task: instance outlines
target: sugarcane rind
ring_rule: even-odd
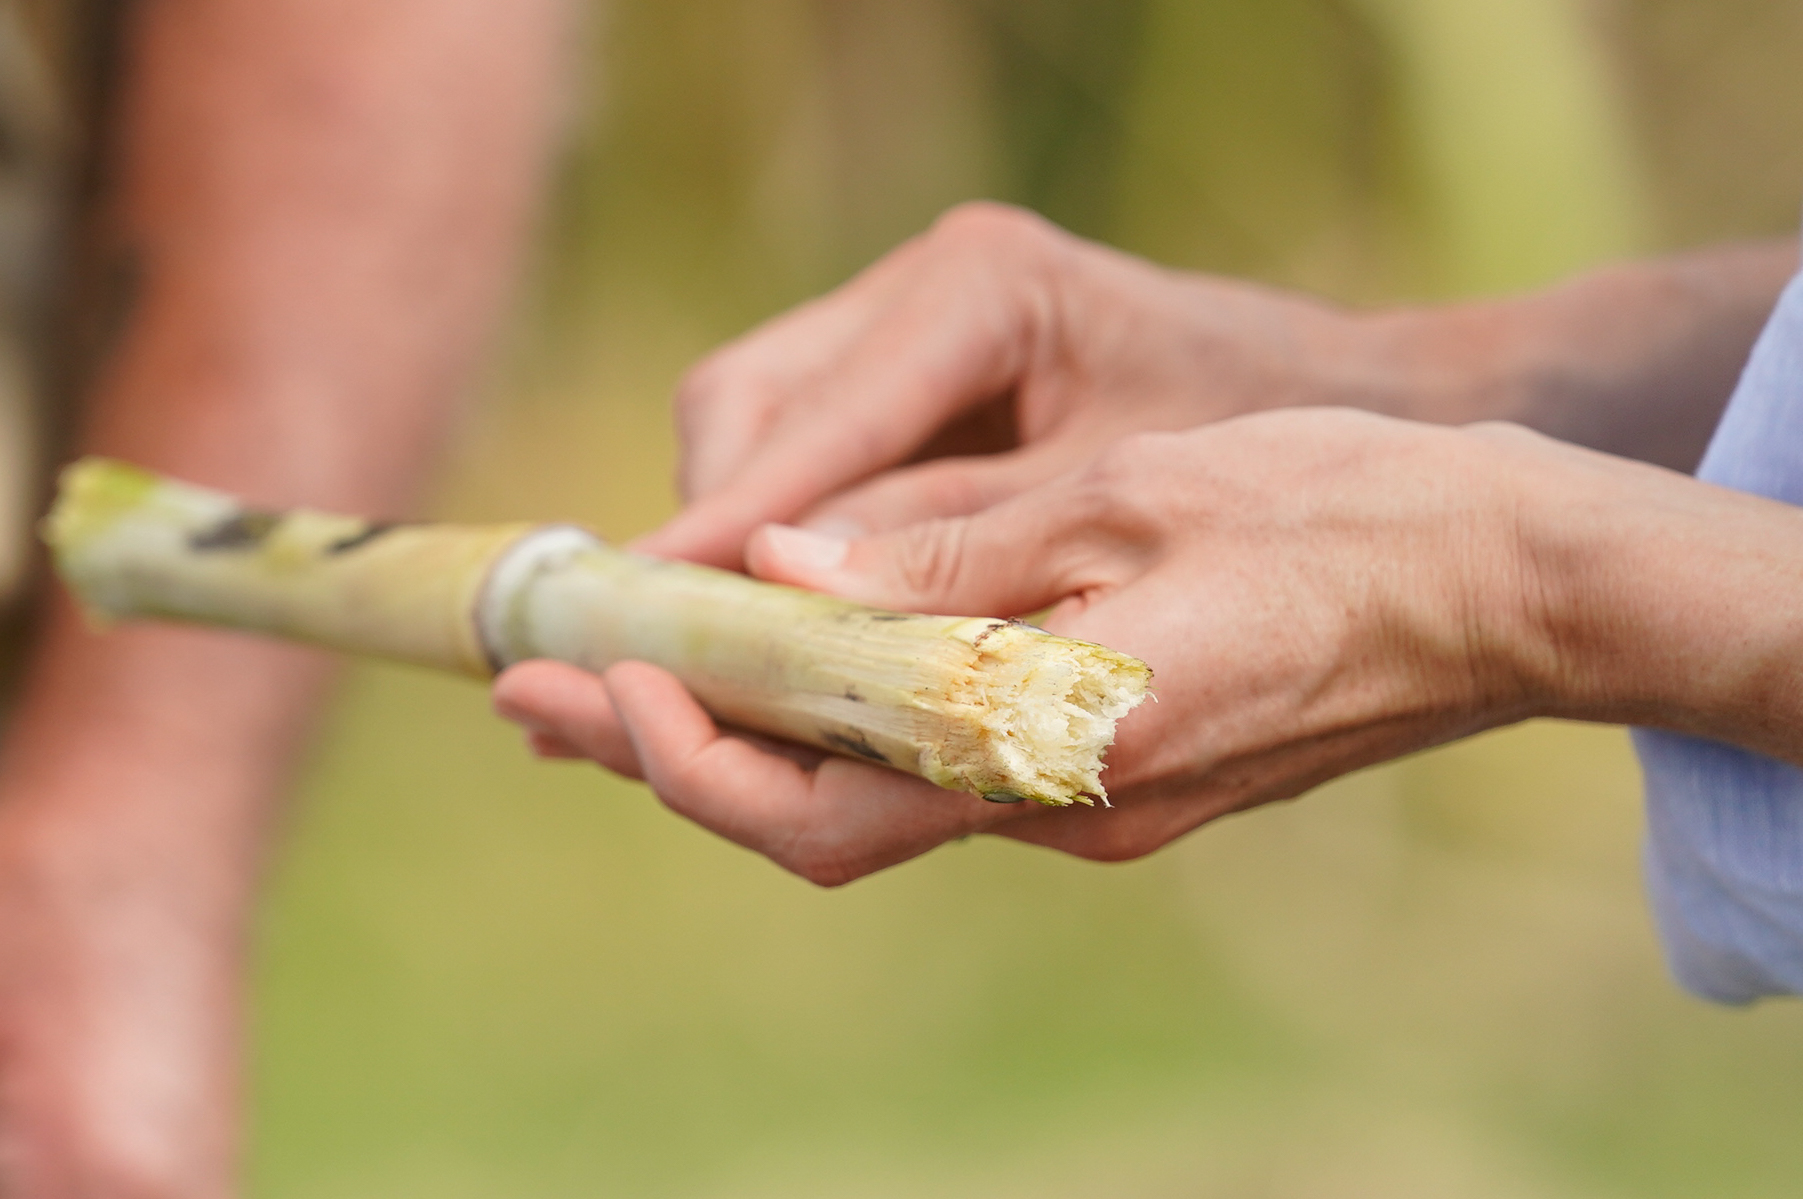
[[[914,773],[940,786],[1004,802],[1031,800],[1051,806],[1107,803],[1099,773],[1116,721],[1147,695],[1151,672],[1137,659],[1015,621],[888,612],[691,564],[650,559],[614,549],[573,526],[393,525],[305,510],[280,513],[248,509],[231,496],[175,482],[121,463],[89,459],[64,471],[61,498],[42,526],[60,570],[92,614],[103,619],[140,616],[222,624],[484,677],[522,657],[553,657],[597,672],[628,657],[652,662],[674,672],[718,720]]]

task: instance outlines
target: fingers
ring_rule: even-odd
[[[879,310],[885,292],[875,272],[868,272],[830,294],[785,313],[707,356],[687,372],[677,389],[676,410],[682,447],[677,479],[685,501],[718,489],[739,467],[765,432],[785,400],[826,372]]]
[[[552,756],[593,758],[615,772],[646,780],[670,809],[818,884],[832,887],[923,853],[946,840],[976,832],[1019,815],[1016,811],[938,788],[911,776],[823,755],[812,749],[738,732],[723,733],[672,675],[646,663],[621,662],[600,678],[559,662],[533,661],[511,667],[496,681],[494,703],[500,714],[525,726],[534,749]]]
[[[909,458],[962,411],[1012,391],[1034,359],[1060,236],[1030,215],[994,205],[958,210],[848,293],[719,357],[684,388],[682,425],[694,494],[686,511],[639,544],[648,553],[737,566],[746,536],[761,523],[793,520],[824,497]],[[819,328],[837,343],[829,356],[801,340]],[[783,369],[778,352],[802,354],[807,367]]]
[[[585,759],[589,756],[582,752],[580,748],[554,734],[528,729],[526,733],[527,744],[535,756],[542,758],[571,759]]]
[[[824,497],[879,470],[904,461],[957,409],[1006,389],[1010,374],[1007,350],[977,330],[995,324],[971,311],[980,301],[967,300],[961,313],[901,313],[854,348],[840,367],[812,382],[752,438],[755,443],[715,489],[699,494],[681,514],[641,543],[645,552],[735,567],[747,535],[761,523],[794,518]],[[948,319],[961,326],[955,335],[936,327]],[[1012,335],[998,332],[993,340],[1005,341]]]
[[[1078,807],[1043,809],[992,830],[996,834],[1093,861],[1106,862],[1128,861],[1146,856],[1210,820],[1235,809],[1231,797],[1191,793],[1178,798],[1151,799],[1109,809]]]
[[[613,666],[604,677],[616,709],[629,731],[637,757],[658,797],[676,812],[818,884],[835,886],[922,853],[946,840],[983,829],[1009,817],[1010,811],[963,794],[945,791],[908,775],[831,757],[812,769],[747,739],[723,734],[674,677],[646,663],[628,662]]]
[[[563,758],[589,758],[617,773],[633,778],[644,777],[631,742],[615,711],[602,678],[561,662],[537,660],[516,664],[496,679],[492,697],[496,713],[526,728],[529,746],[540,756]]]

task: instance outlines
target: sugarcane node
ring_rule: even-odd
[[[1008,621],[995,621],[972,641],[973,648],[980,647],[985,639],[998,630],[1005,628],[1016,622]]]

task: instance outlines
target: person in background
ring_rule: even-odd
[[[18,352],[73,326],[54,294],[71,277],[84,280],[93,344],[75,346],[71,422],[37,411],[38,429],[73,424],[73,449],[112,454],[269,503],[397,513],[412,503],[504,304],[541,186],[558,115],[573,12],[560,0],[167,0],[141,5],[0,0],[0,409],[12,516],[27,511],[19,474],[42,456],[21,449],[28,410]],[[239,1004],[249,905],[277,798],[328,676],[314,653],[201,630],[129,627],[97,639],[60,599],[43,611],[12,703],[0,772],[0,1192],[10,1199],[220,1197],[236,1194]],[[60,226],[73,255],[46,254]]]
[[[1009,616],[1049,609],[1048,629],[1140,655],[1155,669],[1157,698],[1123,720],[1105,775],[1114,810],[997,806],[848,759],[801,763],[720,731],[671,675],[641,662],[616,664],[602,680],[554,662],[521,663],[498,680],[495,701],[545,755],[584,756],[649,783],[669,807],[819,883],[837,885],[977,831],[1108,861],[1143,856],[1216,816],[1301,793],[1339,774],[1478,731],[1538,715],[1645,725],[1651,893],[1679,980],[1699,994],[1730,1003],[1803,989],[1803,515],[1803,370],[1803,281],[1778,296],[1797,266],[1795,241],[1735,246],[1603,269],[1534,295],[1445,307],[1360,313],[1242,282],[1172,272],[1078,240],[1021,211],[978,204],[957,210],[835,293],[774,321],[698,365],[678,397],[687,508],[641,546],[904,610]]]

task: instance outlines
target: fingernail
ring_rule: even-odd
[[[863,537],[867,531],[859,522],[842,516],[829,516],[810,520],[802,527],[817,533],[846,540]]]
[[[788,565],[806,571],[830,571],[840,566],[845,560],[849,544],[845,538],[809,529],[775,524],[763,527],[767,547]]]

